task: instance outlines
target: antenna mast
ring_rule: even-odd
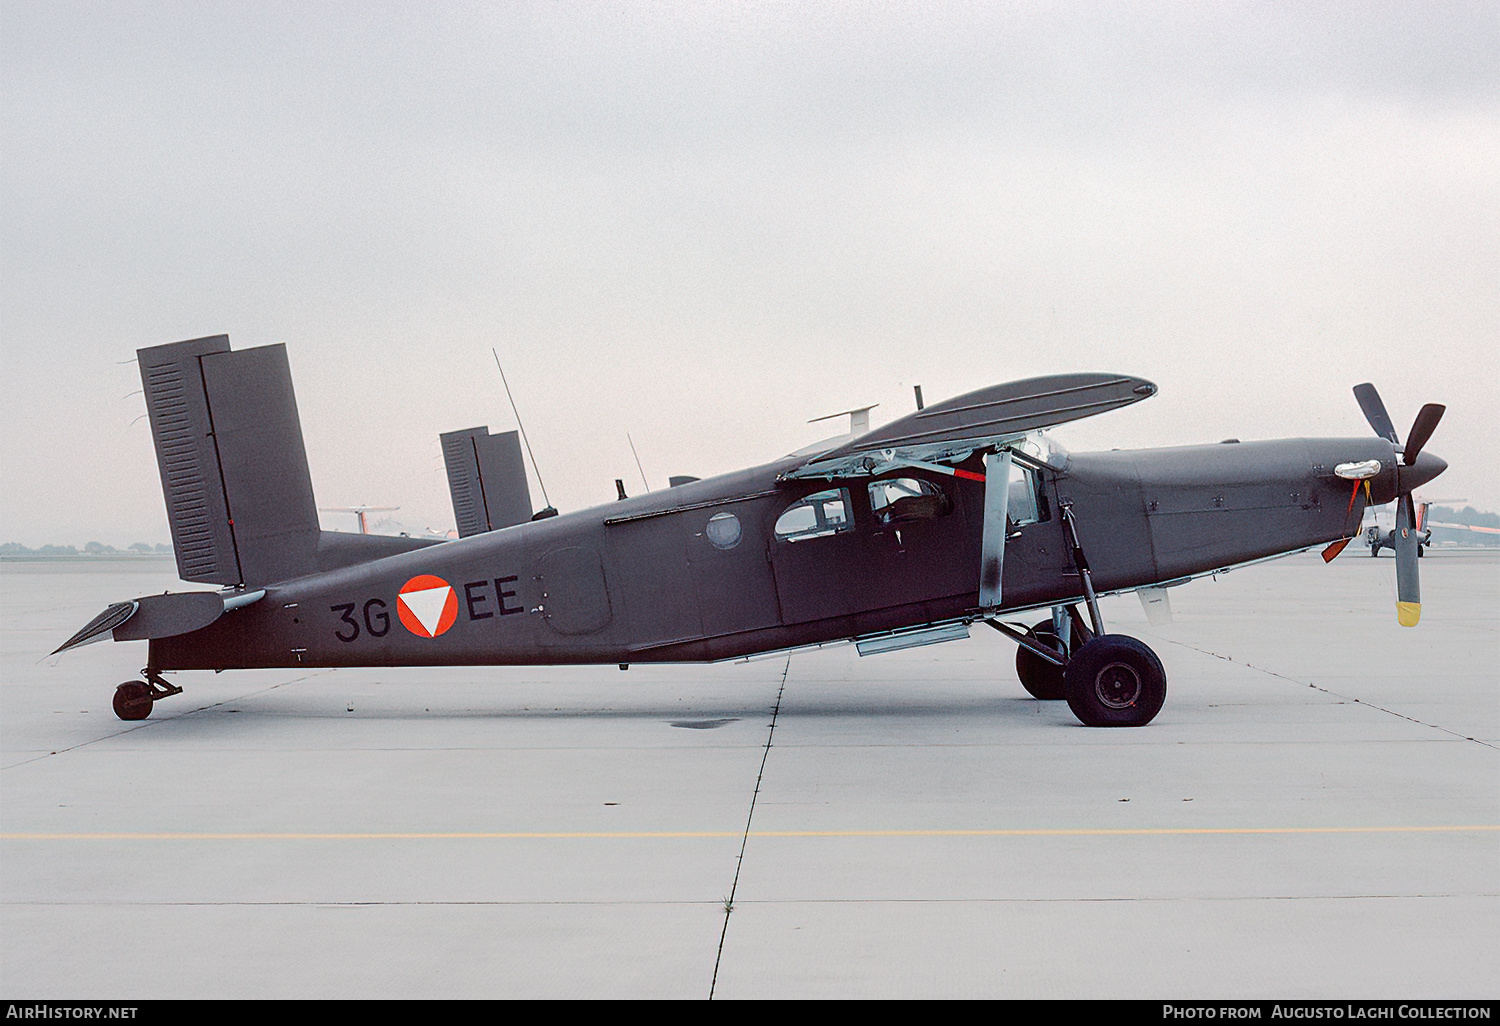
[[[517,408],[496,351],[492,346],[492,352],[510,403],[529,456],[546,504],[550,508],[551,504],[546,492],[545,485],[542,479]]]
[[[641,475],[643,484],[649,493],[650,489],[639,457],[629,433],[627,433],[627,440],[629,444]]]

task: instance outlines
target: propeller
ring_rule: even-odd
[[[1417,522],[1413,491],[1442,472],[1447,463],[1430,454],[1422,460],[1422,450],[1445,412],[1445,405],[1427,404],[1422,406],[1402,447],[1391,420],[1374,384],[1366,383],[1355,386],[1354,393],[1367,420],[1377,435],[1390,441],[1402,457],[1396,476],[1396,524],[1394,536],[1397,565],[1397,602],[1398,622],[1403,626],[1416,626],[1420,617]]]
[[[1403,455],[1403,463],[1408,466],[1414,466],[1422,449],[1430,438],[1445,411],[1445,406],[1438,404],[1426,404],[1420,410],[1409,433]]]
[[[1393,424],[1373,383],[1363,383],[1354,387],[1353,392],[1367,420],[1378,436],[1385,438],[1394,445],[1399,445],[1399,439],[1395,431]]]

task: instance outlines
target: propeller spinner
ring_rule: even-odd
[[[1354,393],[1367,420],[1377,435],[1390,441],[1402,457],[1397,472],[1395,547],[1397,563],[1397,602],[1398,622],[1403,626],[1415,626],[1420,618],[1420,598],[1416,517],[1412,492],[1441,473],[1448,465],[1440,458],[1422,451],[1445,411],[1445,405],[1427,403],[1420,410],[1402,448],[1391,420],[1374,385],[1365,383],[1354,387]]]

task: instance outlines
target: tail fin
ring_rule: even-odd
[[[232,353],[227,334],[141,349],[138,357],[180,576],[185,580],[252,587],[296,577],[316,570],[320,529],[285,347],[277,344]]]
[[[513,431],[490,436],[487,425],[441,434],[441,443],[458,531],[461,538],[522,523],[532,519],[531,502],[518,433]]]

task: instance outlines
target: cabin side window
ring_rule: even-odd
[[[738,545],[742,536],[742,529],[738,518],[733,513],[721,512],[711,517],[705,526],[705,535],[714,547],[721,550],[732,549]]]
[[[873,482],[868,487],[871,511],[882,525],[896,525],[945,516],[952,511],[952,501],[939,487],[929,482],[912,478],[895,478]]]
[[[776,521],[774,532],[777,539],[789,542],[798,542],[848,531],[853,525],[848,489],[838,488],[815,493],[805,497],[786,509]]]

